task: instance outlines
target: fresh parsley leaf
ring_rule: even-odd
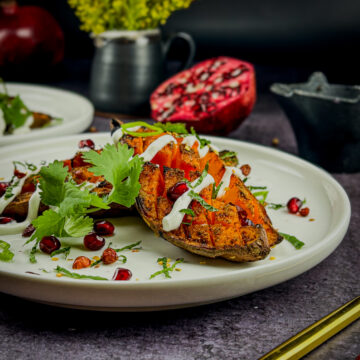
[[[1,240],[0,241],[0,250],[2,250],[0,253],[0,261],[8,262],[12,260],[14,256],[14,253],[10,251],[10,244],[5,241]]]
[[[64,247],[54,251],[50,254],[51,257],[55,257],[53,256],[58,255],[64,253],[65,256],[65,260],[67,258],[70,252],[71,248],[70,246],[68,247]]]
[[[158,258],[157,261],[157,263],[161,263],[163,268],[162,269],[162,270],[156,272],[150,275],[150,279],[152,279],[157,276],[163,274],[164,274],[166,278],[171,278],[169,272],[171,272],[175,270],[177,264],[184,262],[184,259],[182,258],[176,260],[172,266],[168,267],[167,265],[168,259],[165,257],[162,258]]]
[[[73,215],[69,217],[65,217],[64,226],[64,231],[66,234],[66,236],[75,237],[80,237],[85,235],[92,231],[93,227],[93,219],[89,217],[87,217],[80,215]]]
[[[192,198],[197,201],[207,210],[213,212],[217,211],[219,210],[215,208],[209,204],[197,193],[196,193],[192,190],[190,190],[189,195]]]
[[[124,144],[110,145],[108,143],[100,154],[93,150],[83,154],[84,160],[89,162],[94,165],[89,170],[98,176],[102,175],[109,182],[114,186],[108,198],[108,202],[114,202],[129,207],[133,205],[140,189],[139,177],[142,169],[143,160],[137,156],[133,157],[134,150],[128,147]]]
[[[188,134],[188,132],[184,123],[176,123],[169,122],[165,123],[154,123],[153,125],[156,127],[158,127],[164,131],[177,133],[178,134]]]
[[[82,275],[77,273],[71,272],[64,268],[59,266],[57,266],[57,267],[55,270],[56,272],[61,274],[64,276],[69,277],[75,279],[84,279],[101,280],[109,280],[106,278],[98,276]]]
[[[288,241],[297,249],[301,249],[305,244],[294,236],[285,233],[279,232],[279,234],[285,238]]]

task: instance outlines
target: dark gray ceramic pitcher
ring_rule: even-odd
[[[97,110],[127,114],[140,115],[146,114],[149,110],[149,97],[151,93],[165,78],[165,63],[168,51],[175,39],[180,38],[188,43],[189,51],[187,57],[183,62],[182,70],[186,68],[191,64],[195,54],[195,44],[191,36],[185,33],[177,33],[169,38],[166,43],[161,40],[161,33],[159,29],[141,31],[111,31],[101,34],[95,39],[96,51],[92,66],[90,86],[90,96]]]

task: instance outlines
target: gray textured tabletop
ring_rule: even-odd
[[[0,359],[7,359],[175,359],[255,359],[349,300],[360,294],[359,270],[360,240],[356,230],[360,223],[360,173],[334,175],[348,193],[352,207],[352,217],[350,227],[344,240],[330,256],[317,266],[303,274],[282,284],[238,298],[210,305],[186,309],[152,313],[101,313],[55,308],[26,301],[0,293]],[[229,136],[235,138],[271,146],[272,139],[276,137],[280,139],[279,149],[297,154],[296,142],[288,121],[274,100],[269,95],[262,95],[252,114],[241,127]],[[305,357],[309,359],[355,359],[360,353],[360,320]],[[108,122],[98,117],[93,122],[99,130],[108,130]]]

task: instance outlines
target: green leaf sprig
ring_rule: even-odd
[[[160,270],[150,275],[150,279],[154,279],[153,278],[162,274],[164,274],[166,278],[171,278],[170,274],[168,273],[174,271],[177,265],[180,263],[184,262],[184,259],[182,258],[176,259],[176,261],[172,265],[168,267],[167,264],[168,264],[168,260],[167,257],[162,257],[164,258],[158,258],[156,262],[162,264],[162,270]]]
[[[292,244],[296,249],[301,249],[305,244],[297,238],[295,236],[280,232],[279,233],[279,234]]]
[[[73,272],[71,272],[63,267],[57,266],[57,269],[56,267],[55,272],[67,277],[75,279],[82,279],[101,280],[105,280],[107,281],[109,279],[102,277],[98,276],[84,275]]]
[[[215,212],[219,210],[217,209],[211,205],[206,202],[198,193],[196,193],[192,190],[189,191],[189,196],[193,199],[199,202],[201,206],[202,206],[207,210],[213,212]]]
[[[70,245],[69,247],[64,247],[54,251],[50,254],[50,257],[53,257],[60,254],[64,253],[65,257],[66,260],[69,255],[71,250],[71,249]]]
[[[196,137],[200,144],[200,147],[201,149],[210,144],[211,144],[211,141],[203,138],[200,138],[198,134],[196,132],[193,126],[192,128],[191,126],[190,130],[192,135],[194,135]]]
[[[5,241],[1,240],[0,241],[0,250],[2,250],[0,253],[0,261],[9,262],[13,259],[14,255],[15,254],[11,251],[10,250],[10,244]]]

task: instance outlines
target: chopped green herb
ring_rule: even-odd
[[[208,145],[212,143],[211,142],[210,140],[200,138],[199,135],[198,135],[193,127],[191,127],[190,132],[191,130],[191,134],[195,136],[199,142],[200,144],[200,148],[203,148]]]
[[[164,131],[173,132],[179,134],[188,134],[188,132],[184,123],[176,123],[168,122],[166,123],[154,123],[153,125],[160,128]]]
[[[13,184],[9,185],[6,189],[4,196],[5,200],[6,199],[10,198],[15,195],[12,192],[15,187],[19,185],[20,180],[15,180]]]
[[[119,258],[122,258],[122,262],[124,265],[127,261],[127,257],[123,255],[119,255]],[[120,262],[120,259],[119,260]]]
[[[305,244],[294,236],[292,235],[287,234],[280,232],[278,233],[285,238],[288,241],[297,249],[301,249]]]
[[[98,276],[82,275],[77,273],[71,272],[66,269],[59,266],[58,265],[56,269],[53,269],[58,273],[62,274],[64,276],[69,277],[75,279],[84,279],[101,280],[109,280],[106,278]]]
[[[246,177],[241,181],[245,184],[247,182],[248,178],[249,177]]]
[[[193,217],[195,217],[195,212],[191,209],[182,209],[181,208],[180,213],[183,213],[189,215]]]
[[[132,122],[120,125],[123,131],[123,132],[135,137],[146,137],[153,136],[161,134],[164,131],[158,127],[154,126],[142,121],[135,121],[137,122]],[[137,126],[141,126],[151,130],[155,130],[152,132],[141,132],[131,131],[127,129],[135,127]]]
[[[120,252],[128,249],[129,250],[133,249],[134,248],[139,245],[142,241],[138,241],[138,242],[131,244],[119,249],[113,249],[117,252]]]
[[[221,152],[219,155],[222,160],[229,158],[236,157],[237,155],[237,153],[232,151],[227,151],[229,152]]]
[[[1,240],[0,241],[0,250],[2,250],[0,253],[0,261],[8,262],[12,260],[14,256],[14,253],[10,251],[10,244],[5,241]]]
[[[272,209],[277,210],[286,206],[287,205],[281,204],[271,203],[267,203],[267,207],[270,209]]]
[[[189,195],[192,198],[197,201],[207,210],[213,212],[217,211],[219,210],[215,208],[206,202],[200,195],[196,193],[192,190],[190,190]]]
[[[171,277],[169,273],[175,270],[177,264],[184,262],[184,259],[182,258],[176,260],[173,265],[168,267],[167,265],[168,259],[165,257],[161,258],[159,258],[157,259],[157,263],[162,263],[162,265],[163,269],[152,274],[151,273],[150,279],[152,279],[157,276],[163,274],[164,274],[166,278],[171,278]]]
[[[91,267],[93,267],[97,265],[102,262],[102,261],[101,257],[100,259],[93,262],[90,266]]]
[[[53,251],[50,255],[50,257],[55,257],[53,256],[58,255],[64,253],[65,257],[66,260],[67,258],[68,257],[70,253],[71,248],[70,246],[68,247],[60,248],[60,249]]]
[[[214,182],[213,184],[212,199],[216,199],[218,195],[220,189],[223,183],[223,181],[221,181],[217,187]]]
[[[267,189],[267,186],[254,186],[248,185],[250,186],[247,186],[250,191],[257,190],[263,189],[261,190]]]
[[[207,175],[208,173],[209,163],[206,163],[205,167],[203,171],[197,181],[192,187],[194,188],[200,185],[204,179]]]
[[[268,195],[269,191],[260,191],[258,192],[254,192],[253,194],[257,199],[258,197],[258,201],[262,204],[265,204],[266,199]],[[260,200],[259,198],[260,196]]]
[[[29,259],[31,263],[36,263],[37,261],[35,256],[37,249],[37,247],[41,239],[42,238],[38,238],[33,246],[30,252]]]

